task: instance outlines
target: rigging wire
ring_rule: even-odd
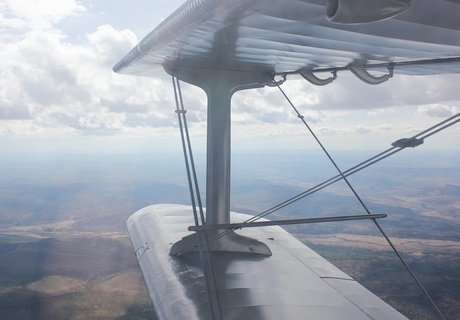
[[[343,179],[341,174],[338,174],[330,178],[288,199],[283,202],[272,207],[247,220],[254,221],[266,216],[308,196],[325,188]],[[356,165],[344,171],[343,172],[343,176],[347,177],[358,172],[403,150],[406,147],[392,147]],[[460,119],[440,127],[435,131],[428,134],[424,135],[419,139],[424,139],[434,134],[443,130],[460,121]],[[427,130],[424,131],[411,138],[420,137],[423,132],[429,131],[445,122],[444,120],[443,122],[436,125]],[[460,117],[460,114],[458,114],[452,118],[456,117],[456,118]]]
[[[358,172],[399,152],[408,147],[408,146],[399,147],[393,146],[366,160],[342,172],[322,144],[317,140],[325,152],[329,155],[330,159],[335,165],[339,173],[335,176],[330,178],[311,188],[289,199],[246,220],[242,223],[249,223],[254,222],[297,201],[325,188],[330,185],[335,183],[341,180],[345,180],[367,213],[372,214],[346,178],[347,177]],[[375,219],[372,219],[383,236],[418,286],[442,319],[446,319],[436,304],[400,254],[395,246]],[[460,122],[460,112],[439,123],[415,135],[408,139],[416,139],[423,140],[459,122]],[[304,118],[298,111],[284,92],[278,85],[279,90],[280,90],[297,113],[298,117],[302,120],[309,129],[313,136],[317,138],[309,127]],[[236,223],[234,230],[227,230],[216,235],[208,240],[211,242],[223,237],[239,227]]]
[[[244,221],[243,223],[248,223],[256,221],[266,216],[302,199],[327,187],[343,179],[341,174],[338,174],[296,195],[262,212]],[[343,176],[347,177],[360,171],[393,155],[405,149],[407,147],[390,147],[384,151],[344,171],[343,172]],[[459,113],[411,137],[410,139],[418,138],[419,139],[425,139],[459,122],[460,122],[460,113]],[[231,232],[229,231],[224,231],[209,240],[213,241]]]
[[[179,93],[180,87],[178,87],[178,80],[174,77],[172,77],[176,106],[176,111],[178,118],[182,146],[186,169],[188,183],[193,212],[194,217],[195,225],[199,225],[198,214],[196,206],[195,191],[191,174],[191,169],[193,162],[189,158],[191,151],[188,144],[186,144],[186,135],[185,131],[188,131],[188,129],[185,116],[186,112],[179,98]],[[193,156],[190,158],[193,159]]]
[[[195,166],[186,117],[186,111],[183,102],[179,79],[173,76],[172,79],[176,105],[176,111],[178,118],[182,145],[185,163],[190,194],[192,205],[194,220],[196,226],[200,225],[197,209],[197,203],[202,226],[205,222],[202,203],[198,183]],[[209,254],[209,243],[206,231],[197,233],[198,249],[203,270],[204,276],[209,302],[211,315],[213,319],[221,319],[221,311],[219,299],[217,295],[215,276],[213,271],[211,258]]]
[[[339,174],[348,186],[356,198],[368,215],[372,214],[367,206],[353,187],[347,178],[319,139],[305,120],[304,116],[300,114],[300,113],[289,98],[281,87],[277,85],[278,88],[284,96],[295,112],[298,118],[303,122],[306,127],[338,172]],[[376,219],[372,219],[372,220],[379,230],[382,235],[395,253],[404,266],[407,271],[408,271],[423,293],[430,302],[437,312],[442,319],[447,320],[434,301],[424,287],[415,274],[406,262],[385,232]]]
[[[197,177],[195,164],[192,150],[189,132],[185,114],[186,112],[183,101],[182,93],[180,85],[180,81],[176,78],[177,86],[177,90],[180,104],[181,112],[183,116],[183,119],[187,145],[189,152],[190,160],[190,164],[192,171],[194,185],[196,193],[197,202],[202,225],[205,225],[205,220],[202,203],[200,191]]]
[[[332,177],[313,187],[287,200],[248,219],[244,223],[249,223],[254,222],[265,216],[274,212],[327,187],[328,186],[341,180],[344,180],[356,198],[368,215],[372,214],[364,202],[350,183],[347,177],[360,171],[410,146],[409,145],[401,146],[395,145],[376,155],[344,171],[342,171],[327,150],[313,131],[295,106],[280,86],[281,83],[274,82],[273,86],[278,88],[296,113],[298,118],[302,121],[319,145],[338,172],[336,176]],[[178,115],[179,124],[189,187],[194,215],[195,225],[205,224],[203,209],[190,139],[181,90],[179,79],[172,77],[176,103],[176,112]],[[216,292],[215,287],[215,278],[209,254],[209,243],[218,239],[228,234],[239,227],[236,223],[234,229],[225,231],[218,234],[209,240],[205,231],[197,231],[198,247],[205,277],[206,285],[211,308],[211,312],[215,318],[220,317],[220,305],[217,295],[212,295],[211,292]],[[377,227],[385,239],[428,300],[443,320],[446,319],[434,301],[410,268],[390,239],[386,234],[376,219],[371,219]],[[414,139],[423,140],[459,122],[460,113],[459,113],[425,130],[408,139]],[[197,204],[199,209],[200,221],[198,220]],[[211,277],[207,276],[211,273]]]
[[[319,184],[261,213],[243,222],[244,223],[250,223],[258,220],[263,217],[289,205],[305,197],[323,189],[330,185],[339,181],[344,180],[364,209],[368,215],[372,214],[348,180],[347,177],[360,171],[410,146],[410,145],[401,146],[395,145],[364,161],[355,166],[344,171],[341,170],[326,149],[289,98],[281,88],[279,83],[275,82],[275,86],[279,89],[296,113],[298,118],[302,121],[339,173],[335,176],[326,180]],[[191,177],[186,154],[181,118],[183,117],[187,143],[191,159],[191,165],[194,182],[198,197],[198,204],[200,212],[202,225],[205,224],[204,216],[199,191],[191,147],[185,115],[179,81],[177,79],[177,90],[176,83],[173,76],[173,83],[176,96],[176,104],[179,106],[177,111],[181,130],[182,143],[184,150],[184,156],[186,159],[190,191],[193,199],[193,192],[191,182]],[[434,301],[413,272],[385,232],[376,220],[372,219],[375,224],[385,239],[418,286],[442,319],[446,319]],[[459,122],[460,113],[459,113],[427,129],[408,139],[409,140],[417,139],[422,141],[427,138]],[[204,272],[208,269],[205,265],[210,266],[209,253],[209,243],[214,241],[228,234],[238,228],[238,224],[234,224],[236,228],[219,233],[209,240],[205,233],[204,238],[206,249],[207,262],[202,260]],[[199,226],[194,199],[192,201],[196,226]],[[200,237],[201,231],[197,232],[199,237],[198,246],[201,247],[202,237]],[[209,293],[208,277],[205,276]],[[200,257],[203,249],[199,247]]]

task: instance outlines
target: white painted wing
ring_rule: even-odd
[[[452,58],[446,63],[400,65],[394,72],[417,74],[460,73],[460,2],[449,0],[397,0],[410,2],[410,7],[400,15],[382,21],[353,25],[330,23],[326,16],[325,0],[189,0],[180,8],[147,36],[124,58],[113,68],[117,72],[136,75],[158,76],[162,66],[171,72],[180,67],[256,71],[280,73],[345,67],[350,64],[368,64]],[[349,3],[364,1],[354,0]]]
[[[222,308],[222,320],[304,320],[308,319],[347,320],[376,320],[407,319],[343,272],[279,227],[242,229],[240,233],[262,241],[268,245],[274,255],[267,257],[242,253],[215,253],[212,266],[217,284],[217,297]],[[199,255],[190,253],[180,258],[168,256],[172,244],[189,234],[187,227],[193,224],[192,207],[180,205],[155,205],[142,209],[131,216],[127,222],[130,237],[134,247],[151,297],[159,319],[210,320],[209,305]],[[247,219],[248,215],[232,213],[232,221],[241,222]]]

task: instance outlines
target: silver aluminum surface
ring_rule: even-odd
[[[113,68],[117,72],[136,75],[159,76],[163,73],[157,68],[162,66],[171,72],[185,67],[198,68],[271,72],[278,73],[329,67],[341,67],[353,64],[374,63],[456,57],[460,57],[460,5],[459,1],[435,0],[413,0],[405,12],[390,19],[376,22],[352,25],[330,23],[326,16],[326,1],[320,0],[189,0],[141,41],[133,50]],[[460,63],[456,63],[397,67],[394,72],[410,74],[460,73]]]
[[[362,286],[353,279],[279,227],[273,226],[264,228],[254,228],[242,230],[240,234],[264,241],[273,253],[270,257],[240,253],[221,253],[213,254],[212,265],[217,285],[217,296],[220,302],[223,319],[258,320],[267,320],[328,319],[332,320],[389,319],[407,319],[402,315]],[[168,256],[171,245],[183,237],[191,233],[186,228],[193,223],[191,207],[180,205],[164,205],[151,206],[141,209],[130,217],[127,224],[131,240],[135,249],[151,297],[159,318],[163,320],[179,319],[202,320],[210,319],[208,301],[204,279],[198,254],[188,254],[180,258]],[[232,213],[232,221],[241,222],[248,218],[248,215]]]

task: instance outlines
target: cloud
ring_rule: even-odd
[[[329,126],[324,126],[316,128],[313,128],[313,130],[318,132],[321,136],[350,136],[381,135],[386,136],[393,133],[402,134],[408,134],[413,133],[418,131],[412,127],[405,124],[391,124],[385,123],[378,125],[374,126],[358,125],[337,125],[333,127]]]
[[[0,58],[8,63],[0,65],[0,105],[1,135],[8,135],[57,133],[91,135],[121,135],[134,132],[139,133],[171,134],[177,126],[173,93],[170,81],[114,74],[111,67],[137,44],[139,38],[129,29],[118,29],[108,24],[85,28],[86,33],[68,35],[60,28],[71,23],[73,30],[78,29],[78,23],[90,20],[92,7],[86,7],[78,0],[6,0],[0,3]],[[434,115],[448,111],[432,107],[427,110],[431,103],[458,99],[454,77],[395,77],[381,86],[369,86],[350,76],[341,73],[334,83],[325,87],[316,87],[304,81],[288,81],[282,86],[308,123],[323,124],[319,133],[328,135],[355,134],[365,135],[385,130],[367,123],[349,125],[338,116],[331,117],[331,110],[368,109],[368,115],[376,118],[398,116],[396,111],[389,115],[388,107],[398,105],[421,105],[419,113]],[[276,87],[235,93],[232,109],[232,122],[238,126],[248,128],[256,126],[267,135],[295,135],[297,131],[306,134],[294,112]],[[184,83],[182,90],[189,124],[196,134],[204,134],[207,115],[206,97],[202,90]],[[446,103],[444,109],[457,110]]]
[[[3,26],[15,29],[37,29],[52,28],[52,26],[69,16],[73,16],[86,11],[86,8],[77,1],[71,0],[7,0],[0,5],[1,11],[0,21]]]
[[[299,121],[294,111],[277,88],[266,88],[262,89],[240,92],[234,96],[232,103],[232,119],[239,124],[264,123],[268,124],[289,123]],[[319,111],[309,109],[308,105],[305,101],[301,101],[297,106],[299,111],[305,118],[308,123],[316,123],[322,121],[323,115]]]
[[[96,31],[87,35],[88,42],[93,51],[99,58],[101,62],[109,68],[111,68],[115,62],[125,55],[138,41],[136,35],[131,31],[126,29],[124,30],[117,30],[109,25],[100,25]]]
[[[356,128],[356,133],[361,134],[359,135],[368,134],[372,132],[371,128],[367,127],[360,126]]]
[[[0,119],[6,120],[21,119],[28,121],[30,126],[45,128],[60,128],[64,131],[70,128],[85,134],[101,134],[122,132],[125,127],[136,126],[132,117],[128,121],[125,113],[142,113],[144,118],[138,117],[139,125],[158,124],[148,118],[155,116],[159,119],[164,118],[153,112],[152,104],[165,102],[171,95],[160,93],[163,88],[162,82],[150,79],[122,76],[113,73],[111,66],[137,43],[137,38],[130,30],[117,30],[107,25],[100,26],[93,32],[86,35],[86,40],[79,43],[72,42],[61,31],[50,26],[51,22],[55,22],[76,11],[70,6],[52,11],[44,18],[49,18],[50,24],[43,24],[49,29],[19,30],[21,35],[7,41],[0,39],[2,47],[2,58],[9,62],[0,69]],[[3,132],[17,133],[18,130],[3,130]],[[11,127],[18,128],[17,124],[10,123]],[[29,17],[26,11],[22,16]]]
[[[4,104],[0,105],[0,120],[11,120],[30,119],[31,115],[28,109],[23,105],[13,105]]]
[[[50,1],[52,0],[36,1],[17,0],[2,2],[0,20],[9,37],[0,36],[1,58],[9,63],[0,68],[0,120],[4,120],[3,133],[20,134],[19,128],[29,128],[23,133],[30,132],[31,127],[46,130],[69,132],[79,132],[83,134],[112,134],[122,132],[129,128],[174,125],[174,120],[165,116],[173,111],[171,91],[161,80],[124,76],[113,73],[111,67],[139,41],[132,31],[126,29],[118,30],[109,25],[102,25],[77,40],[71,39],[58,28],[57,24],[68,18],[84,13],[86,9],[78,1],[68,0]],[[26,121],[22,127],[17,125],[16,118]],[[198,117],[191,112],[191,120]]]
[[[443,118],[452,116],[457,113],[457,109],[456,107],[452,107],[442,104],[430,104],[428,105],[419,106],[417,111],[421,114],[427,115],[433,117],[439,117]]]

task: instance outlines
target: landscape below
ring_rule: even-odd
[[[125,222],[129,215],[147,205],[159,203],[189,204],[187,184],[180,154],[134,155],[62,155],[10,155],[0,159],[2,170],[0,174],[0,319],[155,319],[154,311],[146,290],[126,231]],[[386,160],[351,177],[351,181],[373,213],[386,213],[390,216],[381,223],[448,319],[460,319],[460,175],[457,154],[439,153],[430,154],[415,150],[409,154]],[[438,319],[419,290],[373,225],[369,221],[292,226],[287,229],[312,248],[412,319]],[[245,213],[256,214],[336,174],[318,151],[285,151],[281,153],[269,152],[264,154],[234,153],[232,172],[232,210]],[[354,214],[363,214],[362,209],[343,183],[338,183],[271,215],[269,219]],[[342,152],[335,155],[343,168],[350,167],[373,154],[364,152]],[[204,155],[198,155],[197,162],[201,184],[204,189]]]

